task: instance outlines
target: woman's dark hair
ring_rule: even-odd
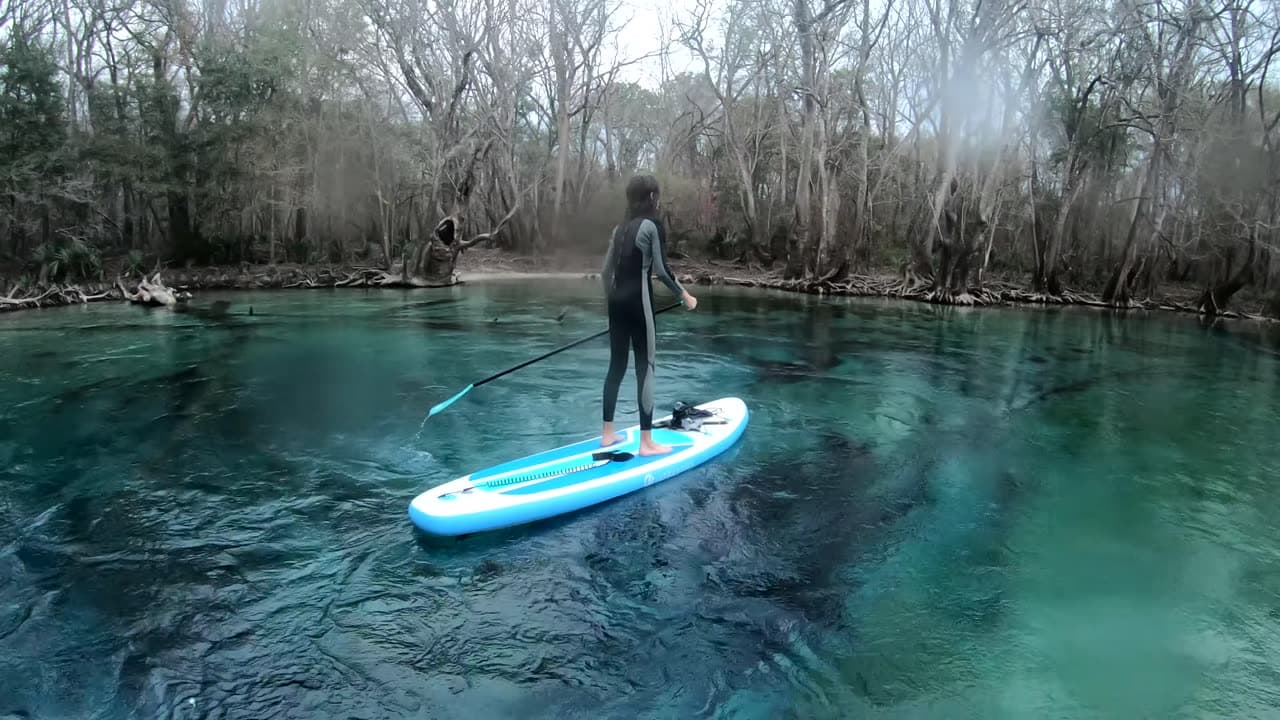
[[[627,207],[626,216],[627,220],[645,216],[652,216],[656,214],[656,204],[660,191],[657,179],[651,175],[636,175],[629,180],[626,189]]]

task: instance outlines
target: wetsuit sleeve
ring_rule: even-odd
[[[656,224],[651,221],[645,221],[642,225],[637,236],[637,242],[645,256],[647,263],[657,275],[660,280],[677,296],[683,296],[685,291],[671,272],[666,260],[665,248],[662,241],[661,234]]]
[[[618,250],[616,240],[617,234],[616,229],[610,234],[608,248],[602,270],[602,277],[604,293],[607,298],[613,287],[613,282]]]

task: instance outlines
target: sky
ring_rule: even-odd
[[[620,0],[617,22],[625,27],[617,38],[620,58],[630,59],[667,49],[669,70],[673,74],[696,69],[692,55],[678,43],[664,45],[663,34],[674,36],[673,20],[680,17],[688,18],[695,8],[694,0],[666,0],[657,3],[634,0]],[[636,65],[624,68],[621,74],[624,80],[636,82],[651,89],[657,89],[662,79],[662,59],[654,57]]]

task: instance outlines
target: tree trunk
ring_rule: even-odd
[[[1066,181],[1067,185],[1065,196],[1054,223],[1054,229],[1047,240],[1043,256],[1038,264],[1039,270],[1033,282],[1033,287],[1036,292],[1045,293],[1055,296],[1061,295],[1062,289],[1058,276],[1058,260],[1066,233],[1069,229],[1069,219],[1072,211],[1085,184],[1084,179],[1077,178],[1071,170],[1075,152],[1073,147],[1067,164],[1068,170]]]
[[[801,49],[803,111],[800,132],[800,145],[797,170],[797,179],[792,232],[793,242],[785,272],[786,278],[812,277],[815,264],[812,230],[812,211],[811,188],[813,180],[814,133],[817,113],[815,93],[816,67],[816,51],[814,46],[813,23],[807,0],[793,0],[793,18],[798,35]]]
[[[857,110],[861,119],[861,133],[858,139],[855,162],[855,173],[853,180],[857,187],[853,207],[853,226],[848,257],[852,267],[870,268],[872,260],[872,250],[870,240],[871,217],[872,207],[870,202],[869,171],[869,145],[871,137],[870,113],[865,96],[861,69],[855,79],[854,94],[858,104]],[[864,12],[868,5],[864,2]]]
[[[817,254],[813,275],[816,279],[827,280],[843,273],[847,268],[847,248],[839,248],[838,227],[840,201],[836,170],[832,165],[830,153],[830,142],[827,104],[829,71],[824,60],[816,67],[817,85],[821,101],[815,115],[815,147],[814,151],[820,196],[819,215],[820,221]]]
[[[994,241],[994,237],[998,225],[1000,213],[998,205],[994,212],[991,224],[986,228],[987,240],[984,252],[982,262],[978,270],[976,284],[978,288],[982,288],[991,257]],[[1035,211],[1033,206],[1032,211],[1032,221],[1034,224]]]
[[[553,0],[552,18],[559,18],[551,30],[551,39],[556,90],[556,124],[557,150],[551,235],[553,241],[560,242],[566,190],[566,179],[571,132],[569,110],[572,86],[570,49],[571,43],[565,35],[565,11],[560,0]]]
[[[1126,238],[1120,261],[1109,278],[1102,295],[1102,301],[1123,307],[1131,303],[1131,280],[1140,248],[1140,225],[1148,213],[1148,209],[1156,200],[1157,177],[1160,169],[1161,144],[1158,137],[1153,144],[1143,184],[1142,193],[1138,199]],[[1159,230],[1154,220],[1151,224],[1153,233]]]
[[[1205,289],[1198,303],[1198,310],[1212,317],[1225,310],[1232,296],[1254,280],[1255,261],[1257,248],[1256,229],[1251,233],[1248,243],[1249,250],[1244,262],[1233,275],[1232,270],[1232,256],[1228,255],[1222,274],[1222,280]]]
[[[814,275],[818,278],[825,280],[842,275],[848,268],[847,254],[848,242],[842,248],[838,232],[840,202],[838,185],[835,178],[835,171],[827,165],[826,138],[824,132],[820,140],[823,146],[818,159],[819,185],[821,192],[819,213],[821,218],[818,257]]]

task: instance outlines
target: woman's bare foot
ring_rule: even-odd
[[[669,446],[659,444],[653,441],[650,432],[643,432],[639,450],[639,455],[646,456],[659,455],[671,452],[672,448]]]
[[[605,423],[601,435],[601,446],[608,446],[620,442],[624,439],[622,435],[614,431],[611,423]]]
[[[639,451],[639,455],[646,456],[659,455],[671,452],[672,447],[659,444],[652,442],[642,442]]]

